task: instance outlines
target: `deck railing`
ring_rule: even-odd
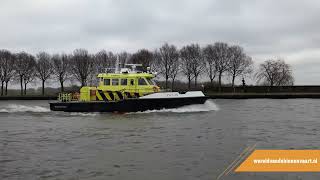
[[[58,98],[58,100],[63,102],[67,102],[72,100],[72,93],[59,93]]]

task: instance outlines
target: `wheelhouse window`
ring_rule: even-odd
[[[122,86],[126,86],[127,84],[127,79],[121,79],[120,82],[121,80],[121,84]]]
[[[119,79],[112,79],[112,86],[116,86],[119,85]]]
[[[134,79],[130,79],[130,85],[132,85],[133,87],[134,83]]]
[[[143,78],[139,78],[138,81],[138,85],[148,85],[145,79]]]
[[[147,80],[150,86],[151,85],[156,85],[156,84],[151,78],[147,78]]]
[[[104,85],[109,86],[110,84],[110,79],[104,79]]]

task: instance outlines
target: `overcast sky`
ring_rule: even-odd
[[[161,46],[164,42],[173,43],[180,47],[190,43],[198,43],[203,46],[209,43],[220,41],[241,45],[257,64],[269,58],[282,58],[292,65],[297,85],[310,84],[320,84],[320,1],[315,0],[296,1],[292,0],[178,0],[51,0],[0,0],[0,49],[7,49],[17,52],[23,50],[34,54],[40,51],[47,51],[51,53],[60,52],[71,52],[77,48],[87,48],[91,53],[104,49],[116,52],[125,51],[133,52],[141,48],[146,48],[152,50]]]

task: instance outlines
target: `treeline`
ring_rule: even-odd
[[[145,68],[150,67],[160,75],[165,82],[163,87],[168,90],[169,86],[173,89],[176,80],[187,80],[189,89],[198,86],[198,81],[200,77],[208,79],[212,85],[216,80],[220,91],[222,84],[222,77],[226,76],[231,78],[231,86],[234,87],[236,78],[243,78],[249,76],[256,78],[258,84],[273,86],[288,85],[292,85],[294,81],[293,79],[291,67],[282,60],[276,59],[270,59],[259,65],[259,69],[254,70],[252,58],[246,54],[242,47],[221,42],[217,42],[202,47],[198,44],[190,44],[178,49],[175,45],[165,44],[153,51],[142,49],[132,54],[125,52],[116,54],[102,50],[94,54],[89,53],[86,49],[76,49],[70,54],[61,53],[59,54],[50,54],[46,52],[40,52],[35,55],[30,54],[26,52],[13,53],[8,50],[0,50],[0,69],[1,95],[7,95],[9,82],[20,83],[20,95],[26,95],[27,91],[27,85],[32,82],[40,81],[42,85],[42,94],[45,95],[45,84],[49,79],[53,79],[59,82],[62,93],[64,90],[64,83],[68,80],[77,80],[83,86],[95,83],[97,73],[105,72],[109,72],[116,67],[117,62],[122,66],[127,63],[135,63],[142,64]]]

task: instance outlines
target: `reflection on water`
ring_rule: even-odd
[[[213,100],[201,105],[168,110],[152,111],[145,113],[114,114],[110,113],[78,113],[50,112],[46,101],[0,101],[0,179],[140,179],[206,179],[214,179],[237,157],[239,153],[249,145],[257,143],[257,149],[318,149],[319,145],[318,137],[320,125],[318,121],[320,115],[319,100],[306,99],[288,100],[279,100],[257,99],[255,100]],[[315,174],[309,173],[243,173],[239,174],[232,174],[221,179],[318,179]]]
[[[50,109],[45,107],[39,106],[33,106],[17,104],[4,104],[6,105],[2,105],[2,107],[0,109],[0,113],[9,113],[26,112],[49,112],[50,110]]]

